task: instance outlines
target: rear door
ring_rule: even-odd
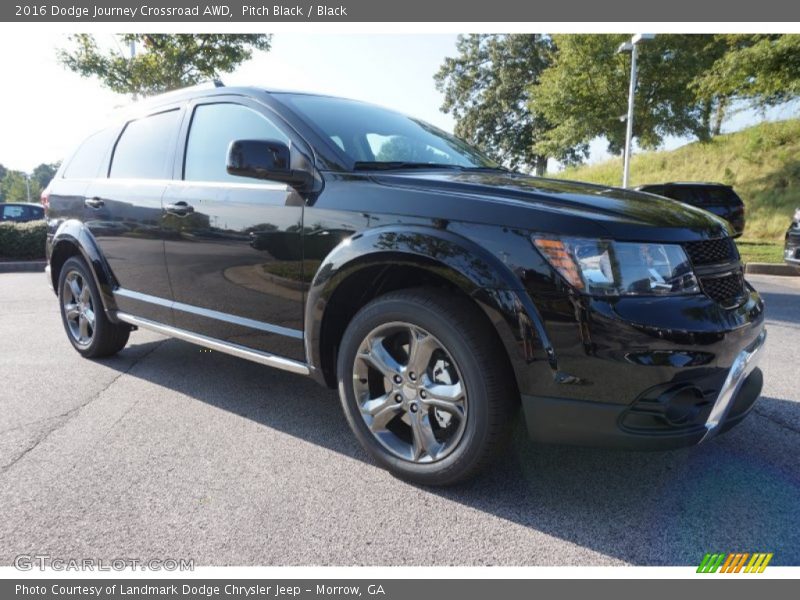
[[[303,198],[286,184],[230,175],[226,170],[227,151],[231,141],[238,139],[274,139],[292,145],[294,135],[278,116],[259,104],[240,97],[215,96],[192,103],[188,108],[175,176],[164,197],[167,264],[174,297],[174,320],[177,327],[223,341],[299,360],[305,359],[302,329],[304,289],[302,266]]]
[[[115,142],[107,172],[101,177],[93,180],[86,190],[84,222],[94,237],[119,287],[115,291],[115,298],[120,311],[164,323],[171,323],[171,293],[164,256],[164,239],[161,225],[162,213],[161,201],[170,176],[183,112],[182,108],[171,108],[150,114],[127,122]]]

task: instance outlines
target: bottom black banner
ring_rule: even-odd
[[[656,580],[648,579],[610,580],[499,579],[495,580],[401,579],[255,580],[230,580],[220,579],[198,580],[159,579],[116,580],[110,579],[80,580],[74,579],[0,580],[0,598],[66,600],[109,599],[150,600],[180,600],[203,598],[215,600],[264,600],[268,598],[289,598],[303,600],[349,600],[359,598],[372,598],[378,600],[473,600],[508,600],[542,598],[632,598],[652,600],[685,598],[687,594],[712,594],[727,600],[742,597],[752,598],[756,593],[772,597],[797,591],[793,580],[722,578],[712,580],[706,577],[695,579]]]

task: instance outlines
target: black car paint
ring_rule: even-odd
[[[711,392],[718,388],[736,353],[757,337],[763,327],[763,304],[754,289],[737,309],[726,310],[702,294],[665,298],[594,299],[574,292],[533,247],[531,232],[642,242],[682,242],[717,238],[733,233],[725,222],[679,202],[627,190],[531,177],[500,171],[420,170],[392,172],[356,171],[339,149],[280,101],[281,94],[249,89],[226,88],[174,97],[145,106],[145,114],[176,107],[184,112],[169,180],[148,185],[104,179],[87,184],[61,179],[50,190],[48,258],[54,266],[74,247],[87,259],[95,274],[109,319],[119,310],[307,363],[311,375],[321,383],[334,384],[335,342],[343,327],[342,320],[374,292],[370,285],[397,286],[389,273],[413,273],[418,280],[447,284],[474,300],[492,322],[513,367],[531,430],[538,439],[665,447],[697,442],[697,430],[683,430],[656,436],[626,432],[619,425],[634,401],[659,386],[696,382]],[[292,141],[293,168],[310,171],[314,179],[302,189],[257,182],[247,190],[201,189],[180,179],[189,111],[196,102],[244,102],[281,122]],[[278,261],[285,274],[268,277],[265,287],[248,280],[248,269],[263,269]],[[90,225],[102,215],[124,215],[120,228],[102,229]],[[192,214],[174,214],[167,209],[183,201],[194,208]],[[688,364],[681,357],[696,354],[708,358]],[[87,206],[85,198],[102,200],[100,209]],[[554,402],[559,409],[543,411]]]
[[[688,204],[696,206],[726,220],[732,227],[734,236],[741,236],[745,227],[745,212],[744,203],[731,186],[717,183],[688,182],[684,183],[649,184],[638,186],[636,190],[675,199]],[[725,199],[715,200],[711,199],[713,194],[724,195]],[[690,198],[686,198],[687,194]]]

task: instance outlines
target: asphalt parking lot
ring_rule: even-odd
[[[520,430],[508,455],[490,472],[467,485],[443,490],[419,488],[399,481],[372,464],[350,434],[334,392],[319,388],[312,381],[143,331],[133,333],[129,346],[116,358],[93,362],[81,358],[69,345],[59,319],[57,303],[42,274],[0,274],[0,564],[12,564],[16,555],[42,553],[63,558],[192,558],[200,565],[533,565],[696,565],[705,552],[773,551],[773,565],[800,565],[800,296],[800,278],[749,276],[768,302],[769,339],[763,362],[765,388],[754,413],[736,429],[699,447],[664,453],[640,453],[531,445]]]

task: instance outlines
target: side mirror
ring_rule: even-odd
[[[301,188],[311,183],[312,177],[308,172],[292,169],[290,165],[290,149],[285,143],[275,140],[236,140],[231,142],[228,149],[226,170],[229,174],[239,176],[283,182],[293,186]]]

